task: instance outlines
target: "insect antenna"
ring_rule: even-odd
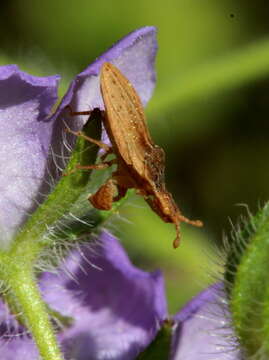
[[[198,227],[202,227],[203,226],[203,222],[199,220],[191,220],[180,214],[178,218],[179,223],[180,222],[184,222],[191,225]]]

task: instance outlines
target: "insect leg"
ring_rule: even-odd
[[[115,164],[117,164],[117,160],[115,159],[112,160],[103,162],[98,164],[88,165],[83,166],[79,164],[76,165],[76,169],[79,170],[89,170],[94,169],[98,170],[105,169]]]
[[[106,152],[111,151],[111,147],[110,146],[106,144],[101,141],[97,140],[86,135],[83,132],[79,131],[74,131],[68,128],[65,130],[71,133],[76,136],[81,137],[90,142],[98,146],[106,151]]]
[[[123,186],[117,182],[117,176],[113,176],[109,179],[108,179],[106,183],[100,187],[96,193],[90,196],[88,200],[89,200],[94,207],[101,210],[110,210],[112,207],[113,202],[119,201],[119,200],[125,196],[128,189],[128,187]],[[117,191],[117,195],[115,197],[115,195]],[[115,159],[114,162],[112,163],[115,163]]]
[[[72,107],[69,105],[68,104],[65,108],[69,111],[69,115],[71,116],[84,115],[91,115],[91,114],[94,110],[78,111],[73,111]],[[105,111],[99,110],[102,115],[105,113],[103,112]]]
[[[85,165],[85,166],[78,164],[76,164],[75,169],[72,170],[67,173],[64,174],[64,176],[66,176],[74,173],[79,170],[91,170],[95,169],[96,170],[100,170],[105,169],[111,166],[112,165],[117,163],[117,160],[115,159],[108,161],[97,164],[89,165]]]
[[[83,111],[77,112],[79,111],[73,111],[72,107],[69,105],[68,104],[65,108],[69,111],[70,116],[83,115],[90,115],[92,111],[91,110]]]
[[[116,193],[117,187],[112,178],[111,178],[106,181],[106,183],[101,186],[95,194],[91,195],[88,199],[93,206],[97,209],[102,210],[111,210],[114,199],[114,194]]]

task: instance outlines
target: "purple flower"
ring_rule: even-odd
[[[159,271],[148,273],[137,268],[132,264],[118,241],[107,232],[103,232],[95,246],[83,246],[78,250],[73,252],[61,267],[57,274],[45,273],[41,276],[40,285],[44,298],[51,308],[66,316],[72,317],[74,321],[72,325],[59,332],[59,339],[66,358],[79,360],[94,359],[103,360],[108,359],[127,360],[134,359],[153,339],[164,320],[168,318],[163,278]],[[170,358],[174,360],[180,359],[193,360],[232,360],[239,359],[239,353],[233,349],[234,344],[231,331],[229,327],[229,317],[219,297],[220,285],[214,285],[200,294],[174,316],[175,327]],[[1,355],[3,359],[8,360],[25,359],[34,360],[38,358],[37,351],[31,340],[14,319],[1,304],[0,315],[2,320],[1,329]]]
[[[16,65],[0,66],[0,89],[1,93],[0,110],[0,189],[1,193],[0,202],[0,243],[2,248],[8,246],[18,231],[28,218],[35,210],[51,189],[51,184],[55,183],[56,178],[53,171],[53,165],[49,156],[51,149],[59,155],[63,145],[63,130],[68,122],[75,123],[75,118],[69,119],[65,106],[69,104],[75,110],[89,110],[95,107],[104,108],[99,87],[99,71],[103,61],[109,61],[117,65],[133,84],[145,105],[152,94],[155,83],[154,61],[157,48],[156,39],[156,30],[152,27],[145,27],[135,31],[124,38],[116,44],[82,72],[75,77],[55,114],[51,115],[52,108],[57,99],[58,76],[44,77],[45,78],[31,76],[19,70]],[[76,127],[81,128],[88,118],[84,117],[76,117]]]

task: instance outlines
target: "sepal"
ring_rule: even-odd
[[[173,320],[165,320],[162,325],[155,338],[151,343],[137,358],[137,360],[161,360],[168,359],[170,358],[172,338],[173,334],[174,323]]]

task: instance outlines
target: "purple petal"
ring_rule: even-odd
[[[100,91],[99,78],[99,72],[103,63],[107,61],[113,63],[118,67],[134,86],[141,98],[144,105],[149,101],[155,85],[155,77],[154,62],[157,49],[156,34],[156,28],[147,26],[139,29],[131,33],[118,42],[75,78],[71,84],[68,91],[54,116],[55,117],[63,116],[67,119],[69,117],[65,108],[69,103],[74,111],[81,111],[90,110],[97,107],[103,109],[104,107]],[[87,116],[76,117],[81,120],[80,127],[87,121]],[[72,122],[75,122],[73,117]]]
[[[51,133],[53,122],[47,119],[53,105],[57,98],[57,86],[59,77],[55,76],[47,77],[37,77],[31,76],[19,70],[16,65],[0,66],[0,90],[1,94],[0,105],[0,156],[1,160],[0,167],[0,190],[1,194],[0,201],[0,239],[2,245],[7,244],[18,228],[25,220],[28,213],[32,212],[36,206],[36,199],[38,192],[43,180],[51,137]]]
[[[174,318],[178,324],[174,337],[173,352],[172,360],[178,360],[182,359],[187,360],[237,360],[241,359],[239,352],[236,348],[236,341],[233,333],[231,329],[231,321],[226,302],[223,296],[222,284],[215,284],[202,292],[185,306]]]
[[[65,352],[66,359],[86,360],[103,359],[131,360],[152,341],[161,323],[167,316],[163,279],[159,272],[148,273],[138,269],[132,264],[118,241],[110,233],[104,232],[94,248],[84,247],[79,251],[73,252],[57,274],[43,273],[41,281],[41,288],[45,299],[52,309],[57,310],[64,315],[73,317],[74,324],[59,334],[60,343]],[[0,301],[0,312],[1,328],[0,336],[1,358],[8,360],[14,360],[25,359],[34,360],[38,359],[36,347],[26,334],[18,336],[23,331],[5,309],[4,305]]]
[[[62,343],[69,357],[79,360],[90,359],[115,359],[120,360],[133,358],[146,346],[151,342],[159,327],[160,322],[167,317],[166,303],[162,276],[159,271],[151,273],[144,272],[133,266],[118,241],[111,234],[104,232],[100,238],[100,242],[95,249],[83,248],[83,257],[80,252],[75,252],[65,266],[73,275],[73,280],[64,270],[59,276],[48,274],[42,279],[42,288],[47,302],[55,309],[66,315],[75,317],[75,324],[62,335]]]
[[[22,359],[27,360],[36,360],[40,359],[38,355],[38,351],[34,344],[33,343],[32,339],[26,335],[20,336],[14,334],[14,336],[10,335],[10,338],[6,339],[1,339],[1,358],[4,360],[18,360]]]
[[[38,351],[32,340],[26,330],[19,325],[18,324],[14,316],[10,314],[7,306],[0,300],[0,337],[1,359],[8,360],[17,360],[21,359],[30,360],[38,360]]]

